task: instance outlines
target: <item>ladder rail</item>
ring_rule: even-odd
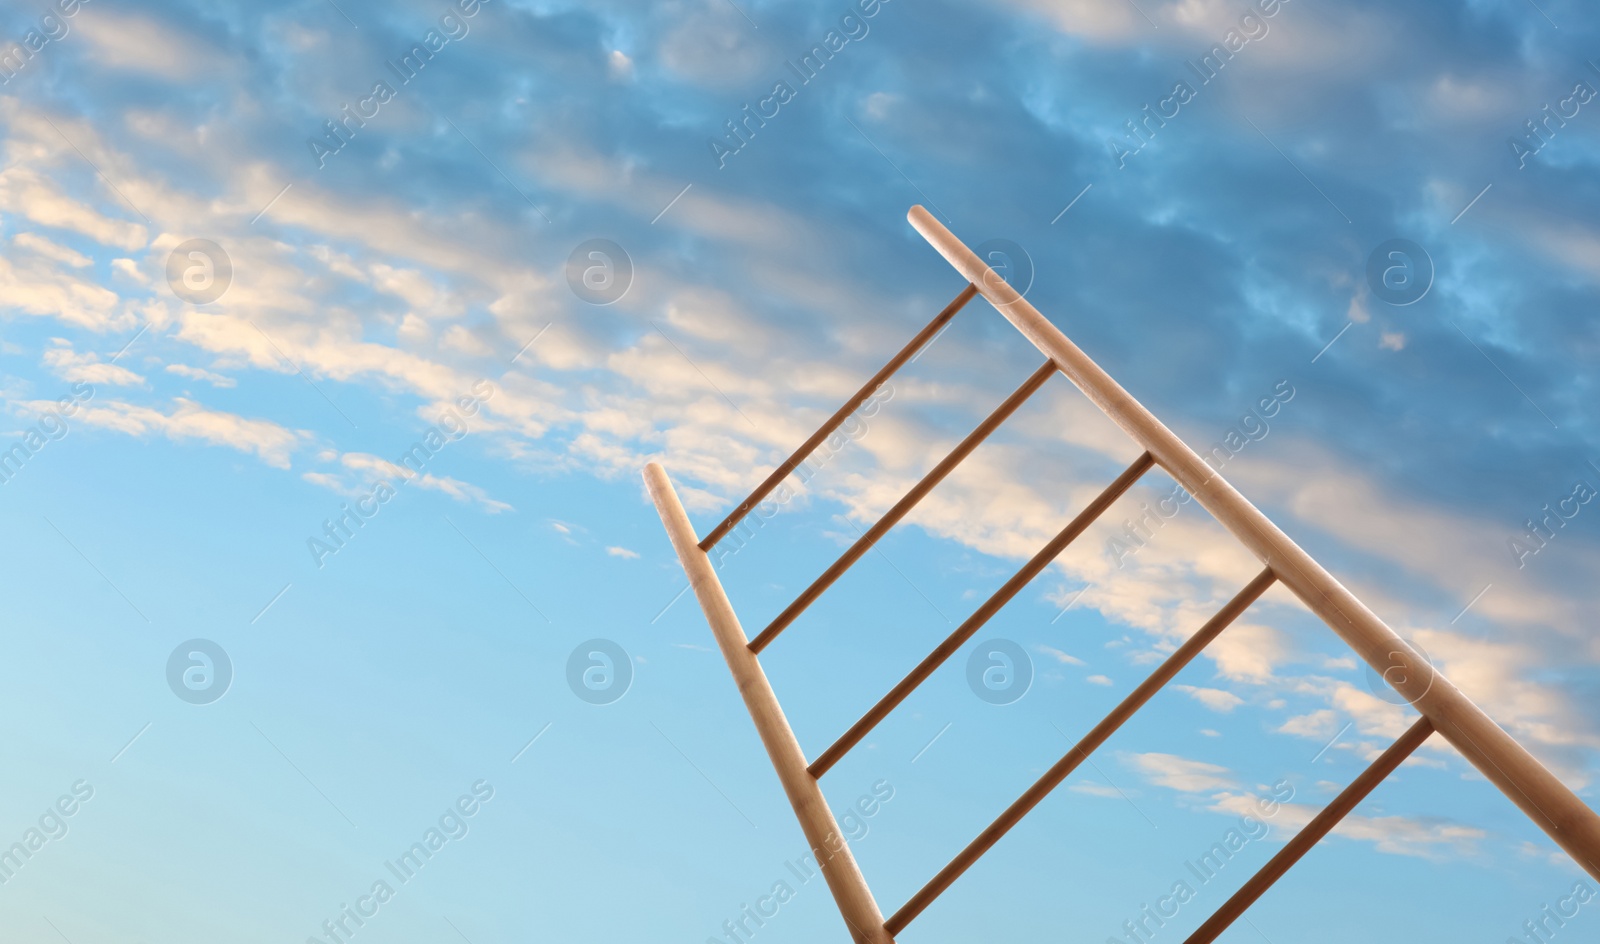
[[[699,547],[694,529],[663,468],[653,461],[643,470],[646,486],[724,657],[755,726],[829,888],[856,944],[893,944],[892,936],[884,929],[882,915],[815,778],[807,772],[804,754],[754,653],[750,652],[738,619],[706,552]]]
[[[913,227],[1116,424],[1156,458],[1158,464],[1278,577],[1315,614],[1375,670],[1398,677],[1391,683],[1418,711],[1430,719],[1437,731],[1592,877],[1600,881],[1600,818],[1525,748],[1410,647],[1396,633],[1210,466],[925,209],[915,205],[907,215]]]

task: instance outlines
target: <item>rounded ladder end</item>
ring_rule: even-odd
[[[671,490],[670,481],[664,468],[659,461],[651,461],[644,466],[641,474],[648,493],[655,499]]]

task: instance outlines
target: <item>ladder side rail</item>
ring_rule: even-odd
[[[1589,874],[1600,881],[1600,818],[1526,749],[1413,650],[1397,634],[1099,366],[925,209],[915,205],[907,215],[914,228],[1113,421],[1150,453],[1173,478],[1266,565],[1314,613],[1371,666],[1394,677],[1394,687],[1436,727],[1437,731]]]
[[[746,645],[744,633],[706,553],[699,548],[694,529],[663,468],[653,461],[644,470],[645,484],[741,694],[750,715],[826,881],[856,944],[893,944],[892,935],[884,928],[882,915],[822,793],[818,781],[807,772],[804,754],[758,661]]]

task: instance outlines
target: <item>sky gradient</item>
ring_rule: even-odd
[[[21,944],[521,941],[806,942],[848,939],[824,886],[794,867],[806,846],[640,481],[645,462],[663,462],[702,535],[965,285],[905,221],[921,203],[969,245],[998,250],[1032,303],[1199,452],[1224,449],[1226,477],[1591,804],[1599,797],[1600,430],[1593,420],[1600,337],[1600,25],[1578,0],[1320,4],[1311,0],[843,0],[616,3],[318,0],[279,4],[38,0],[0,11],[0,508],[8,690],[0,784],[0,846],[35,845],[19,868],[0,863],[0,924]],[[1018,938],[1179,942],[1416,717],[1282,587],[1275,588],[899,938],[911,944]],[[1132,541],[1128,527],[1174,491],[1153,471],[823,781],[883,910],[895,910],[1260,568],[1192,501]],[[818,754],[1137,456],[1138,448],[1064,379],[1055,378],[762,655],[807,755]],[[1242,942],[1588,940],[1600,925],[1592,903],[1540,938],[1524,927],[1590,880],[1490,784],[1436,737],[1221,939]],[[1042,361],[981,298],[891,384],[717,567],[752,636]],[[1021,651],[1030,683],[1003,705],[968,683],[970,657]],[[1184,880],[1195,894],[1167,923],[1131,940],[1125,926]],[[1233,828],[1249,840],[1207,881],[1188,866]],[[764,924],[728,929],[781,882],[787,898]],[[421,869],[390,869],[418,842],[430,853]]]

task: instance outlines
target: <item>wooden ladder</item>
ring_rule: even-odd
[[[1192,935],[1185,944],[1210,943],[1430,736],[1437,731],[1593,877],[1600,881],[1600,817],[1436,670],[928,212],[917,205],[907,215],[914,228],[969,282],[965,289],[702,540],[698,538],[662,467],[652,462],[643,471],[648,490],[833,896],[856,944],[890,944],[899,933],[1275,582],[1281,582],[1421,713],[1421,717]],[[1159,465],[1260,560],[1264,569],[898,910],[885,920],[820,790],[819,779],[1150,469]],[[1132,464],[829,748],[808,762],[759,663],[758,654],[1039,388],[1059,371],[1145,450]],[[901,367],[913,358],[979,293],[1044,354],[1047,360],[755,638],[748,641],[707,554]]]

